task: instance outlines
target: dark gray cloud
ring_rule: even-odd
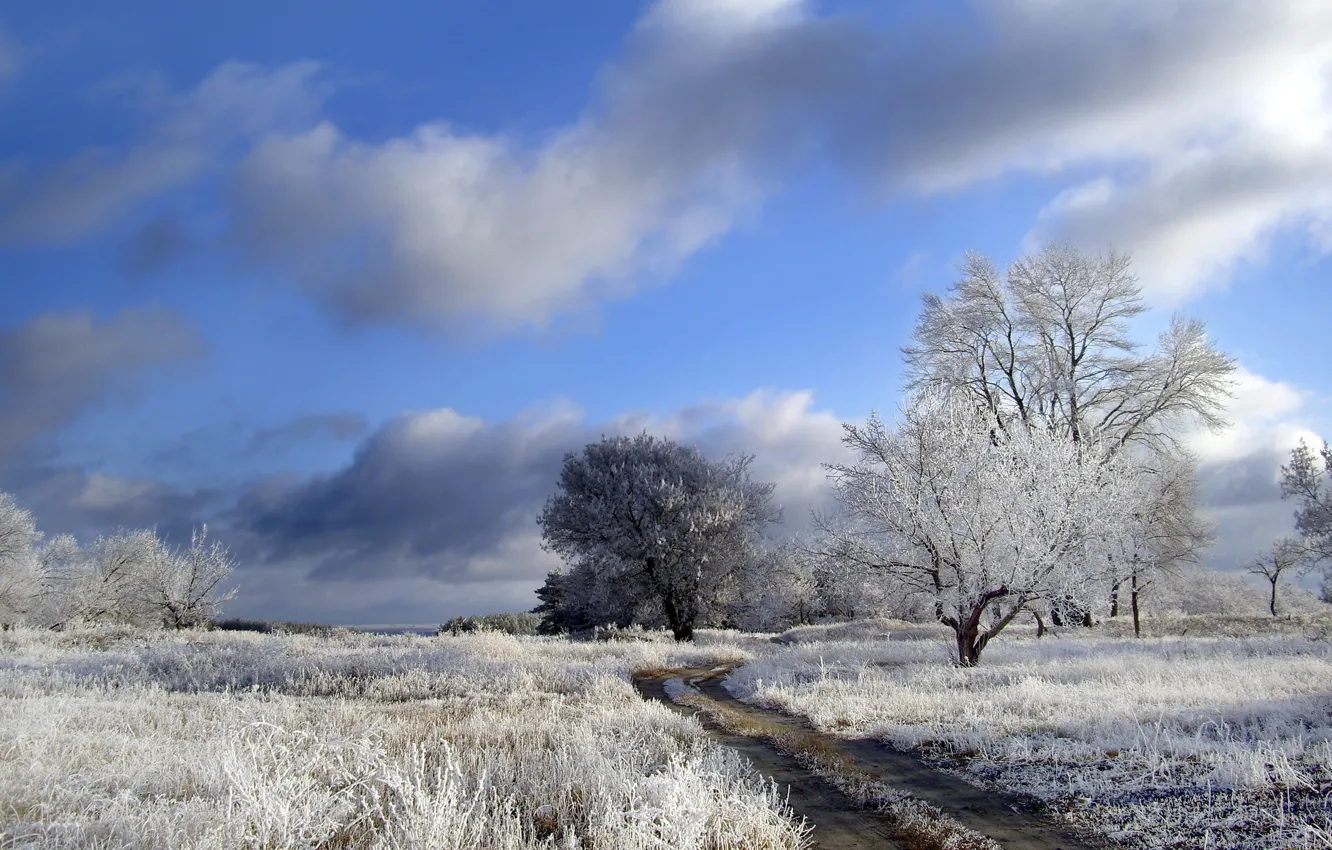
[[[1227,417],[1233,424],[1222,432],[1195,434],[1188,443],[1201,457],[1198,479],[1199,503],[1205,516],[1215,525],[1216,542],[1204,557],[1204,563],[1217,570],[1237,570],[1278,538],[1294,532],[1293,505],[1281,499],[1279,471],[1300,439],[1316,444],[1322,440],[1309,425],[1308,396],[1297,387],[1284,382],[1270,380],[1241,368]]]
[[[533,412],[505,422],[487,423],[446,409],[396,418],[365,439],[348,466],[330,475],[305,479],[287,477],[256,482],[241,499],[232,522],[258,560],[272,564],[303,563],[316,582],[364,580],[409,582],[424,577],[449,583],[530,582],[532,588],[558,561],[540,550],[536,514],[553,489],[564,455],[605,434],[630,434],[643,430],[697,445],[713,458],[736,453],[755,453],[754,478],[775,482],[792,530],[804,526],[810,504],[827,498],[821,463],[839,456],[840,422],[830,414],[813,411],[807,393],[756,393],[743,399],[694,406],[669,417],[626,415],[593,427],[568,408]]]
[[[168,309],[151,307],[124,309],[102,320],[87,311],[42,314],[0,331],[0,459],[39,438],[50,435],[80,415],[114,397],[133,396],[148,373],[201,357],[206,348],[193,326]]]
[[[151,478],[129,478],[106,475],[76,466],[36,462],[11,465],[0,471],[0,491],[13,493],[38,519],[39,529],[49,535],[69,533],[85,541],[115,529],[153,527],[173,542],[189,541],[191,529],[205,523],[215,523],[226,505],[229,494],[213,488],[184,489]]]
[[[1282,501],[1278,478],[1279,469],[1288,458],[1288,453],[1276,448],[1263,446],[1241,456],[1203,464],[1199,471],[1199,502],[1204,515],[1215,527],[1215,541],[1203,558],[1207,566],[1220,570],[1237,570],[1276,539],[1293,531],[1293,506]]]
[[[0,331],[0,491],[11,492],[38,517],[40,529],[49,534],[70,533],[86,539],[119,527],[156,526],[174,540],[188,540],[190,528],[218,510],[222,494],[208,489],[186,490],[149,478],[120,478],[65,463],[55,458],[51,442],[64,426],[113,399],[130,399],[142,391],[147,379],[201,358],[206,347],[193,326],[169,309],[148,307],[123,310],[101,320],[88,311],[42,314]]]
[[[305,554],[324,557],[315,576],[327,578],[352,575],[379,578],[426,573],[443,579],[463,579],[474,558],[501,547],[507,536],[532,532],[535,509],[551,488],[565,452],[580,444],[584,432],[576,420],[566,414],[539,420],[523,419],[492,425],[445,410],[396,418],[366,439],[347,468],[285,490],[268,483],[247,493],[238,506],[244,525],[269,546],[268,560],[282,560]]]

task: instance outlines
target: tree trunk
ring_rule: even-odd
[[[1277,600],[1277,589],[1278,577],[1274,576],[1270,581],[1271,589],[1269,607],[1270,612],[1273,617],[1277,616],[1276,604]]]
[[[1121,580],[1116,580],[1112,586],[1110,604],[1110,612],[1109,616],[1112,618],[1119,616],[1120,612],[1120,592]]]
[[[973,667],[978,666],[983,646],[978,640],[978,629],[974,627],[970,628],[964,627],[956,631],[956,640],[958,652],[958,664],[963,667]]]
[[[1038,639],[1044,637],[1046,630],[1045,624],[1039,612],[1033,610],[1032,612],[1036,622],[1037,630],[1036,635]]]
[[[666,619],[676,641],[681,642],[694,640],[694,618],[681,611],[674,596],[669,592],[664,591],[659,593]]]
[[[1141,637],[1139,596],[1140,594],[1137,575],[1135,571],[1131,576],[1131,608],[1132,612],[1135,637]]]

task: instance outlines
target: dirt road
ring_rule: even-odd
[[[673,703],[666,694],[665,682],[678,677],[733,715],[751,718],[768,729],[786,730],[803,741],[813,740],[858,774],[872,776],[888,786],[934,806],[963,827],[992,839],[1007,850],[1102,850],[1110,845],[1102,840],[1080,834],[1034,810],[1023,801],[990,792],[871,739],[844,739],[814,731],[805,720],[743,704],[723,688],[722,681],[729,669],[686,670],[637,679],[634,683],[644,696],[667,703],[678,710],[696,713]],[[826,850],[846,848],[926,848],[931,842],[893,822],[892,818],[863,808],[774,745],[770,734],[767,741],[726,731],[704,713],[698,715],[717,740],[746,754],[759,770],[790,790],[790,803],[797,814],[805,816],[814,827],[815,845]]]
[[[804,817],[814,828],[814,846],[823,850],[910,850],[906,844],[892,839],[890,826],[873,813],[856,807],[835,787],[799,765],[796,759],[764,741],[728,732],[695,711],[675,704],[665,693],[665,683],[672,676],[635,678],[635,686],[644,697],[660,701],[683,713],[697,716],[717,741],[744,754],[760,772],[777,783],[798,817]]]

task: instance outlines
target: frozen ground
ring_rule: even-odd
[[[939,630],[886,623],[803,629],[735,672],[726,683],[734,694],[752,703],[808,717],[817,728],[848,736],[871,736],[947,763],[977,780],[1042,799],[1071,820],[1085,824],[1130,847],[1233,848],[1332,847],[1332,632],[1322,620],[1280,622],[1277,634],[1257,634],[1259,625],[1203,617],[1173,619],[1156,627],[1179,636],[1145,638],[1066,634],[1054,639],[1006,635],[988,649],[979,669],[962,669],[949,664],[953,649]],[[1193,637],[1237,632],[1248,637]]]
[[[487,634],[455,638],[386,637],[351,633],[331,638],[213,632],[152,635],[107,631],[57,634],[22,631],[0,633],[0,848],[511,848],[535,846],[595,848],[796,848],[803,833],[774,791],[732,753],[713,744],[696,723],[639,698],[625,679],[630,669],[743,660],[745,653],[729,645],[681,649],[662,643],[571,644]]]

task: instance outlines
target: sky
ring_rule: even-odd
[[[0,485],[35,513],[41,530],[89,539],[118,527],[154,526],[175,541],[203,522],[238,558],[233,616],[347,624],[432,623],[460,614],[527,609],[555,557],[542,551],[535,518],[567,453],[603,435],[649,432],[698,445],[711,456],[751,452],[754,476],[775,483],[790,534],[829,499],[822,463],[841,460],[840,425],[900,406],[902,357],[924,293],[945,293],[969,249],[1005,264],[1050,242],[1131,252],[1149,310],[1133,331],[1148,346],[1176,310],[1199,319],[1240,368],[1226,431],[1185,435],[1201,460],[1201,501],[1218,534],[1206,564],[1232,570],[1294,524],[1276,481],[1291,446],[1332,435],[1327,321],[1332,306],[1332,5],[1322,0],[985,0],[883,4],[860,0],[468,0],[185,3],[16,0],[0,9]]]

